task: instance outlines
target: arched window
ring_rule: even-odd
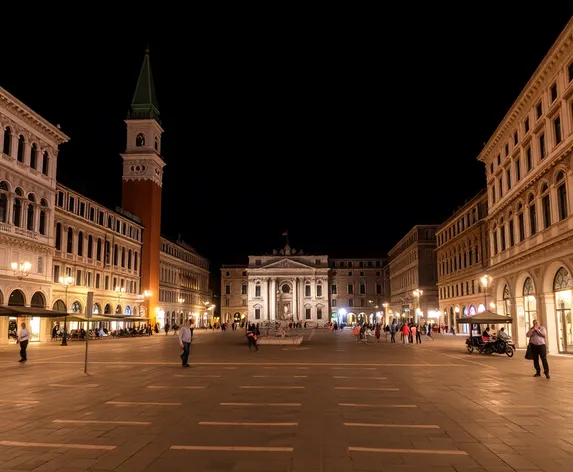
[[[46,300],[44,296],[41,292],[38,291],[33,294],[31,301],[31,307],[37,307],[44,308],[46,305]]]
[[[305,297],[311,297],[311,286],[310,281],[306,281],[305,284]]]
[[[536,299],[534,295],[534,286],[531,278],[527,277],[524,283],[523,289],[524,307],[525,327],[525,331],[529,330],[533,320],[537,318],[536,311]]]
[[[105,241],[105,264],[108,265],[110,264],[111,249],[111,245],[110,241]]]
[[[38,151],[36,143],[33,143],[30,150],[30,166],[31,168],[36,170],[37,166],[37,155]]]
[[[100,238],[97,239],[96,252],[96,260],[101,262],[102,239]]]
[[[42,173],[47,176],[48,176],[49,172],[49,167],[50,161],[49,156],[47,151],[44,151],[43,156],[42,169]]]
[[[537,231],[537,227],[535,198],[533,194],[528,195],[528,207],[530,235],[531,236],[535,235]]]
[[[136,251],[134,254],[134,270],[136,274],[138,271],[138,254]]]
[[[145,146],[145,137],[143,133],[139,133],[136,137],[136,146],[138,147]]]
[[[41,207],[39,215],[39,230],[40,234],[44,235],[48,234],[46,232],[46,214],[47,202],[44,198],[41,201]]]
[[[9,156],[11,155],[11,148],[12,132],[10,127],[6,127],[5,130],[3,145],[3,153]]]
[[[82,231],[81,230],[78,234],[77,248],[77,252],[78,256],[83,256],[83,248],[84,236]]]
[[[61,300],[58,299],[53,305],[52,310],[54,311],[61,312],[65,313],[67,311],[65,303]]]
[[[122,314],[122,309],[121,305],[118,304],[115,311],[115,314]]]
[[[92,255],[93,250],[93,239],[92,235],[89,235],[88,238],[87,253],[87,257],[92,260],[93,254]]]
[[[33,194],[29,194],[28,199],[29,201],[27,209],[27,229],[30,231],[34,231],[34,227],[35,205],[35,198]]]
[[[17,289],[18,290],[15,290],[10,294],[9,299],[8,305],[11,306],[24,306],[25,304],[25,298],[24,294],[21,290]]]
[[[56,236],[55,234],[56,240],[56,248],[57,250],[61,250],[61,237],[62,227],[61,223],[58,222],[56,225]]]
[[[80,302],[76,300],[76,301],[73,302],[71,306],[71,312],[76,313],[80,313],[82,312],[82,308]]]
[[[109,303],[105,305],[104,314],[111,314],[111,306]]]
[[[125,257],[126,253],[125,251],[125,247],[122,247],[121,252],[121,267],[125,267]]]
[[[13,216],[12,220],[14,225],[17,227],[21,227],[22,211],[22,206],[20,198],[19,199],[17,195],[15,199],[14,197],[13,210]]]
[[[118,246],[116,243],[114,246],[114,251],[113,260],[114,265],[117,266],[118,264]]]
[[[567,216],[568,212],[567,205],[567,194],[565,178],[564,172],[560,171],[557,175],[556,181],[557,189],[558,211],[559,221],[564,220]]]
[[[505,309],[504,314],[507,315],[511,315],[511,306],[510,293],[508,285],[505,285],[503,293],[504,311]]]
[[[542,193],[541,199],[542,205],[543,223],[544,229],[548,228],[551,224],[551,212],[550,199],[549,188],[547,184],[543,184],[541,191]]]
[[[73,243],[73,229],[70,227],[69,226],[67,233],[67,253],[71,254],[72,253]]]
[[[131,308],[128,304],[125,309],[125,313],[126,315],[130,315],[132,314],[131,309]]]
[[[132,253],[131,249],[128,250],[127,267],[129,269],[131,269],[132,263]]]
[[[7,194],[0,192],[0,222],[5,223],[7,222],[8,210],[8,201]],[[0,185],[6,185],[5,182],[1,182]],[[4,188],[0,187],[0,190],[4,190]]]
[[[573,279],[567,269],[562,266],[557,272],[554,279],[553,289],[555,293],[556,292],[564,290],[573,289]]]
[[[24,148],[25,140],[23,135],[20,135],[18,140],[17,159],[20,163],[24,161]]]
[[[101,312],[101,307],[99,303],[94,303],[93,308],[93,314],[100,314]]]

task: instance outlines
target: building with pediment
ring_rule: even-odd
[[[331,259],[326,255],[310,255],[292,248],[287,244],[284,248],[271,254],[259,256],[249,256],[248,265],[224,265],[221,270],[222,288],[221,321],[229,323],[246,320],[250,322],[283,321],[326,323],[332,320],[341,323],[351,323],[364,320],[382,320],[384,316],[384,260],[372,258],[368,259]]]

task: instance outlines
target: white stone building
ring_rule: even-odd
[[[514,321],[513,334],[518,345],[523,348],[527,342],[525,334],[533,319],[539,319],[548,329],[548,349],[552,352],[573,352],[572,292],[573,288],[573,200],[571,196],[573,181],[573,21],[570,20],[477,158],[485,165],[489,203],[488,218],[490,253],[489,275],[493,278],[493,294],[497,313],[512,315]]]
[[[44,309],[52,298],[52,261],[55,241],[54,226],[54,216],[58,146],[68,141],[67,136],[5,90],[0,88],[0,305],[26,306]],[[44,339],[49,336],[49,321],[36,317],[29,320],[32,340]],[[14,328],[17,320],[2,316],[0,320],[0,342],[7,342],[9,326]],[[20,266],[29,270],[22,273]],[[16,271],[11,267],[16,264]]]
[[[144,301],[140,295],[140,268],[143,227],[137,218],[120,210],[113,211],[58,183],[56,198],[55,237],[55,253],[52,274],[53,286],[50,307],[54,310],[82,314],[86,314],[87,295],[88,291],[94,292],[93,314],[130,315],[134,318],[145,314]],[[59,283],[60,277],[71,277],[73,281],[66,294],[64,287]],[[71,330],[76,327],[72,323]]]
[[[200,255],[189,245],[180,240],[173,242],[165,238],[161,238],[160,267],[159,281],[160,290],[159,295],[160,309],[157,315],[157,322],[163,327],[167,322],[171,327],[174,323],[181,326],[184,321],[193,317],[196,326],[205,326],[213,316],[213,301],[212,292],[209,287],[209,261]]]

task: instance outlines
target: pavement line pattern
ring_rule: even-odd
[[[174,377],[185,378],[219,378],[222,376],[218,375],[202,375],[198,374],[194,375],[176,374],[175,373]]]
[[[204,386],[169,386],[153,385],[149,385],[145,388],[152,389],[202,389],[207,388]]]
[[[336,367],[331,367],[331,369],[336,370],[377,370],[373,367],[367,368],[362,367],[360,368],[342,367],[338,367],[334,366]]]
[[[151,425],[151,422],[131,421],[124,421],[90,420],[69,420],[58,419],[51,421],[54,423],[79,424],[104,424],[123,425],[144,426]]]
[[[357,370],[360,366],[381,367],[397,367],[401,368],[408,367],[467,367],[467,364],[459,363],[382,363],[374,363],[362,364],[323,362],[286,362],[282,363],[278,362],[193,362],[194,366],[222,366],[232,364],[238,366],[272,368],[263,366],[279,366],[283,367],[296,366],[316,366],[320,367],[333,366],[347,366],[352,370]],[[126,368],[130,366],[139,365],[171,366],[178,365],[180,366],[180,362],[175,361],[171,362],[145,361],[89,361],[93,365],[104,365],[122,367]],[[50,364],[79,364],[83,365],[85,361],[62,361],[58,362],[50,362]],[[33,362],[37,364],[47,363],[44,359]],[[465,360],[463,358],[458,359]]]
[[[260,447],[238,446],[184,446],[176,445],[169,448],[172,450],[205,451],[226,451],[249,452],[291,452],[295,449],[292,447]]]
[[[99,384],[54,384],[49,384],[50,387],[71,388],[93,388],[98,387],[101,385]]]
[[[234,370],[237,368],[235,367],[223,367],[223,369],[230,370]]]
[[[0,403],[19,404],[28,404],[33,405],[31,404],[36,404],[40,403],[39,401],[31,400],[1,400],[0,398]]]
[[[404,424],[383,424],[361,423],[342,423],[348,427],[365,427],[388,428],[409,428],[432,429],[440,429],[439,425],[426,425]]]
[[[298,422],[236,422],[213,422],[203,421],[198,423],[199,425],[222,426],[270,426],[289,427],[298,426]]]
[[[114,401],[109,401],[105,404],[120,406],[180,406],[183,405],[179,402],[136,402]]]
[[[491,365],[485,364],[467,359],[463,357],[451,355],[440,352],[434,350],[433,352],[435,352],[443,355],[448,357],[460,360],[474,364],[492,369],[497,369],[497,368]]]
[[[236,402],[221,402],[219,406],[272,406],[295,407],[299,407],[303,405],[300,403],[274,403],[254,402],[250,403],[244,402],[246,403]]]
[[[286,375],[285,376],[271,375],[253,375],[253,378],[275,378],[279,377],[286,378],[307,378],[307,376],[305,375],[294,375],[290,376]]]
[[[397,388],[384,388],[356,387],[343,387],[337,386],[339,387],[334,387],[335,390],[341,390],[362,391],[398,391],[401,389]]]
[[[448,455],[468,455],[467,452],[460,450],[443,450],[435,449],[437,450],[414,449],[403,449],[381,448],[353,447],[348,447],[349,452],[367,452],[388,453],[411,454],[425,454]]]
[[[353,376],[333,376],[334,379],[355,379],[374,380],[387,380],[387,377],[377,377]]]
[[[0,441],[0,446],[28,447],[36,447],[59,448],[77,449],[100,450],[112,450],[116,448],[116,446],[108,445],[100,445],[78,444],[70,444],[44,443],[26,442],[8,441]]]
[[[389,405],[385,404],[367,404],[347,403],[338,403],[338,406],[349,407],[356,407],[379,408],[417,408],[417,405],[409,404],[393,404]]]
[[[238,388],[245,389],[303,389],[306,387],[302,386],[241,386]]]

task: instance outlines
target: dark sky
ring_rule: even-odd
[[[416,223],[440,224],[485,185],[484,169],[476,157],[573,13],[573,8],[554,5],[549,9],[523,9],[517,5],[509,11],[457,11],[442,7],[388,12],[273,12],[263,18],[263,13],[229,12],[170,23],[162,16],[156,24],[136,18],[123,22],[63,27],[50,23],[40,44],[36,41],[3,47],[0,84],[71,137],[71,141],[60,148],[57,180],[112,208],[121,202],[121,156],[125,146],[125,117],[148,42],[164,130],[163,233],[176,238],[178,233],[213,262],[215,273],[220,263],[242,263],[249,254],[264,253],[284,246],[283,230],[288,229],[292,246],[311,252],[345,257],[382,256]],[[39,34],[42,27],[28,25]]]

